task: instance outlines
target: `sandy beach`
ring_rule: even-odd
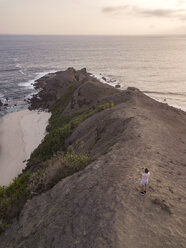
[[[5,115],[0,121],[0,185],[8,185],[22,170],[26,166],[25,160],[29,159],[31,152],[38,146],[45,135],[46,131],[45,131],[48,120],[50,116],[50,113],[44,112],[33,111],[25,110],[20,111]]]

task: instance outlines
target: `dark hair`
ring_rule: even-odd
[[[145,169],[145,173],[148,173],[149,171],[146,167]]]

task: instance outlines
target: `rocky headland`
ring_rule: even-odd
[[[84,69],[77,71],[70,67],[68,70],[47,75],[36,82],[35,87],[42,90],[30,100],[30,109],[47,109],[52,114],[47,127],[48,134],[31,156],[24,171],[9,187],[0,189],[0,247],[7,248],[13,247],[20,248],[50,247],[59,248],[63,247],[92,248],[143,248],[147,247],[168,248],[185,247],[186,234],[186,199],[185,195],[186,181],[186,113],[182,111],[151,99],[136,88],[129,88],[124,91],[99,82]],[[141,167],[148,167],[151,173],[149,185],[146,195],[140,195]]]

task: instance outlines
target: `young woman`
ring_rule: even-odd
[[[146,192],[146,185],[148,184],[149,176],[150,178],[150,173],[148,169],[146,167],[143,173],[142,172],[141,185],[142,185],[141,189],[141,193],[143,196]]]

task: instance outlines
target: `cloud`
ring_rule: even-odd
[[[182,20],[186,20],[186,9],[153,9],[155,10],[151,9],[138,9],[136,12],[136,13],[141,15],[145,17],[150,17],[165,18],[169,18]]]
[[[141,14],[144,16],[151,17],[155,16],[154,17],[174,18],[182,18],[186,13],[186,9],[153,9],[155,10],[149,9],[141,9],[135,12],[139,12],[137,13]]]
[[[107,13],[111,13],[124,10],[128,9],[129,6],[127,5],[123,5],[121,6],[108,6],[103,8],[102,11],[102,12]]]
[[[145,16],[150,16],[165,17],[169,17],[175,14],[175,11],[170,9],[156,9],[152,10],[148,9],[143,9],[145,10],[140,10],[137,12]]]
[[[103,8],[102,11],[103,13],[110,14],[117,14],[115,15],[127,14],[135,16],[151,17],[164,18],[175,18],[183,21],[186,20],[186,9],[181,8],[179,9],[149,9],[141,8],[137,6],[124,5],[122,6],[108,6]]]

